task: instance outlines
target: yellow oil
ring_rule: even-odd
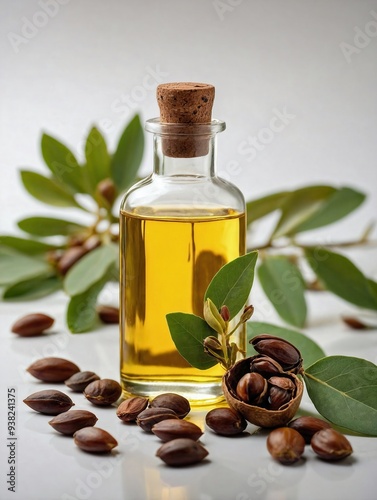
[[[162,392],[176,392],[185,396],[194,404],[209,404],[222,399],[221,380],[224,370],[218,365],[206,371],[192,368],[177,351],[170,335],[165,314],[173,312],[186,312],[202,316],[204,293],[213,276],[224,264],[245,253],[245,215],[224,209],[211,210],[175,209],[165,207],[157,209],[140,208],[132,213],[120,212],[120,256],[121,288],[120,292],[121,310],[121,379],[125,395],[133,394],[153,396]],[[237,332],[244,343],[244,332]]]

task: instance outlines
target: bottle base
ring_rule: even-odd
[[[197,383],[178,381],[165,381],[161,380],[155,381],[140,381],[128,379],[122,376],[121,381],[123,398],[127,398],[135,396],[141,396],[148,397],[152,399],[158,395],[164,393],[175,393],[187,398],[192,406],[206,406],[215,405],[224,401],[224,397],[221,385],[221,382],[217,383]]]

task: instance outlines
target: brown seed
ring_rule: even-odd
[[[19,336],[26,337],[34,336],[42,334],[44,331],[52,326],[54,322],[54,319],[47,315],[40,313],[35,313],[26,315],[17,320],[13,325],[11,329],[12,332],[19,335]]]
[[[170,441],[174,439],[181,438],[188,438],[197,441],[203,434],[202,430],[195,424],[186,420],[178,419],[168,419],[159,422],[152,427],[152,432],[164,442]]]
[[[285,405],[291,401],[292,397],[292,392],[279,388],[281,387],[272,386],[270,389],[268,399],[267,409],[274,411],[281,409]]]
[[[100,319],[103,323],[108,324],[118,324],[119,322],[119,309],[115,307],[109,306],[101,305],[97,307],[97,312]]]
[[[273,376],[268,379],[268,386],[270,387],[267,408],[271,410],[278,410],[288,403],[294,395],[295,391],[295,385],[293,381],[288,377],[280,376]]]
[[[306,444],[310,444],[312,438],[315,433],[323,429],[327,428],[331,428],[331,425],[327,422],[321,419],[316,417],[307,416],[297,417],[294,421],[289,422],[288,427],[292,428],[296,430],[304,437]]]
[[[351,445],[346,436],[331,428],[321,430],[314,434],[311,440],[311,446],[314,452],[323,460],[332,461],[340,460],[352,454],[353,450]]]
[[[34,410],[41,413],[49,415],[57,415],[64,412],[68,411],[74,404],[72,400],[65,394],[60,391],[54,390],[43,390],[34,393],[30,395],[22,401]]]
[[[83,392],[86,387],[92,382],[96,380],[100,380],[99,376],[93,372],[89,371],[81,371],[74,374],[70,377],[64,381],[65,385],[75,392]]]
[[[293,381],[288,377],[284,376],[273,376],[268,379],[268,383],[272,386],[274,386],[278,387],[287,391],[294,392],[295,390],[295,385]]]
[[[288,427],[281,427],[271,431],[267,439],[267,448],[271,456],[283,464],[288,465],[297,462],[301,457],[305,448],[305,439],[295,430]]]
[[[87,452],[97,453],[101,453],[110,452],[113,448],[117,446],[118,444],[115,438],[105,430],[95,427],[85,427],[75,432],[73,436],[75,444],[81,449]]]
[[[165,462],[168,466],[182,466],[194,464],[200,462],[208,455],[208,451],[198,442],[187,438],[178,438],[165,443],[157,450],[156,456]]]
[[[297,373],[301,367],[302,359],[299,351],[294,345],[281,338],[266,334],[262,334],[251,339],[250,342],[254,347],[256,351],[260,354],[266,355],[277,361],[282,367],[284,371],[291,371]]]
[[[243,432],[247,428],[247,423],[245,419],[238,413],[234,410],[230,408],[215,408],[207,413],[205,421],[208,427],[216,433],[222,435],[227,436],[231,436],[239,434]]]
[[[60,273],[64,276],[74,264],[80,260],[88,251],[82,246],[72,246],[66,250],[62,256],[57,264],[57,268]]]
[[[254,356],[250,364],[251,372],[257,372],[266,377],[269,377],[283,372],[283,369],[279,363],[273,359],[268,356],[262,355]]]
[[[49,423],[55,430],[63,434],[68,435],[72,435],[78,430],[85,427],[94,426],[98,419],[92,412],[84,410],[71,410],[60,414],[53,418]]]
[[[110,379],[102,379],[100,380],[96,380],[92,382],[85,388],[84,393],[85,397],[93,404],[100,406],[109,406],[117,401],[122,393],[122,389],[120,385],[117,381]]]
[[[115,185],[113,181],[109,178],[105,178],[98,183],[97,189],[101,196],[108,202],[110,206],[112,205],[115,199],[117,194],[117,190]]]
[[[143,411],[137,416],[136,421],[137,425],[141,427],[145,432],[151,432],[154,425],[163,420],[170,419],[178,418],[174,411],[168,408],[148,408]]]
[[[178,394],[172,393],[166,393],[159,395],[152,400],[150,404],[150,408],[170,408],[180,418],[184,418],[190,411],[190,404],[188,400],[182,396]]]
[[[345,324],[347,324],[350,328],[358,330],[364,330],[369,328],[368,325],[367,325],[358,319],[359,318],[348,316],[343,316],[342,319]]]
[[[240,399],[248,403],[259,404],[265,394],[266,394],[268,385],[266,379],[260,374],[255,372],[251,372],[244,375],[240,380],[237,385],[236,392]]]
[[[147,408],[149,400],[143,397],[136,396],[128,399],[122,402],[118,407],[116,413],[119,419],[120,419],[124,422],[135,422],[138,415]]]
[[[28,367],[27,370],[30,374],[36,378],[45,382],[63,382],[76,373],[80,371],[79,367],[74,363],[63,358],[55,357],[46,357],[38,360]]]

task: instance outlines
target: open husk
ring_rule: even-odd
[[[225,398],[230,407],[239,412],[248,422],[261,427],[276,427],[286,425],[295,415],[299,407],[303,393],[303,383],[295,374],[285,374],[296,384],[296,392],[294,398],[278,410],[269,410],[265,408],[249,404],[242,401],[237,397],[236,390],[237,383],[246,373],[250,372],[250,362],[254,357],[238,361],[234,366],[227,371],[223,378],[222,385]]]

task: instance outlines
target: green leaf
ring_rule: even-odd
[[[325,353],[319,345],[304,334],[300,332],[264,322],[251,321],[247,323],[247,335],[248,341],[255,336],[263,334],[270,334],[284,339],[296,346],[301,353],[303,360],[303,364],[304,368],[308,367],[321,358],[325,357]],[[248,344],[247,349],[247,356],[252,356],[257,354],[252,344]]]
[[[305,290],[304,280],[298,267],[294,264],[285,256],[269,256],[267,255],[258,269],[258,276],[263,289],[267,296],[278,313],[285,321],[297,327],[301,327],[305,324],[307,311],[306,303],[304,294]]]
[[[3,299],[8,300],[32,300],[41,298],[54,292],[62,288],[62,281],[55,276],[47,276],[44,278],[36,278],[22,281],[5,289],[3,295]]]
[[[170,313],[166,315],[167,321],[172,338],[181,356],[193,367],[203,370],[213,367],[217,364],[217,360],[204,352],[203,342],[205,338],[211,335],[216,335],[216,332],[201,318],[195,315],[176,312],[178,313]]]
[[[135,114],[135,116],[126,127],[120,139],[115,153],[112,160],[111,171],[113,180],[118,189],[119,192],[124,191],[134,181],[142,159],[144,147],[144,135],[139,116]]]
[[[304,378],[309,396],[319,413],[333,423],[342,427],[364,434],[377,436],[377,366],[369,361],[355,357],[341,356],[329,356],[316,362],[305,371]]]
[[[59,141],[52,137],[46,134],[43,134],[41,142],[42,155],[48,167],[53,174],[55,179],[62,185],[68,186],[76,192],[85,193],[83,171],[72,152],[64,145]]]
[[[66,316],[67,323],[69,330],[73,333],[82,333],[92,329],[96,322],[98,316],[96,310],[96,303],[99,294],[105,285],[108,279],[104,277],[84,292],[71,298],[68,305]]]
[[[33,171],[21,171],[21,179],[25,188],[32,196],[46,204],[63,207],[75,207],[82,208],[76,201],[73,195],[54,179],[45,177]]]
[[[310,230],[330,224],[344,217],[356,209],[360,205],[362,204],[366,197],[365,194],[347,187],[345,187],[338,190],[323,202],[317,211],[310,217],[301,224],[295,227],[295,233]]]
[[[283,236],[295,234],[296,228],[312,217],[322,206],[323,202],[336,192],[336,188],[329,186],[308,186],[291,192],[282,203],[281,207],[282,211],[281,216],[273,232],[272,237],[277,238]]]
[[[38,254],[46,252],[52,249],[60,248],[59,246],[34,240],[21,238],[12,236],[2,235],[0,238],[0,246],[5,246],[30,255]]]
[[[204,299],[210,298],[219,310],[224,304],[228,307],[230,314],[230,319],[234,318],[236,315],[247,302],[252,286],[254,278],[254,270],[258,255],[257,251],[253,251],[235,259],[223,266],[215,275],[211,281],[206,291]]]
[[[27,279],[44,276],[50,274],[51,270],[48,264],[45,262],[36,258],[30,257],[18,252],[12,248],[2,247],[0,250],[0,285],[11,285]]]
[[[282,191],[284,192],[279,192],[254,200],[249,201],[246,205],[247,215],[247,223],[248,225],[258,219],[261,218],[278,209],[280,209],[283,202],[290,193],[289,191]]]
[[[117,259],[117,247],[114,245],[105,245],[99,247],[82,257],[68,272],[64,281],[64,288],[67,294],[71,296],[80,295],[90,288],[101,279],[106,276],[108,276],[110,267],[114,265]]]
[[[18,227],[27,233],[43,237],[59,235],[70,235],[85,230],[85,227],[74,222],[61,219],[44,217],[29,217],[18,222]]]
[[[377,310],[377,294],[375,289],[373,289],[373,282],[370,282],[364,275],[349,259],[344,256],[320,247],[311,247],[305,249],[305,255],[311,267],[325,287],[330,291],[347,301],[361,307]]]
[[[108,153],[105,140],[101,133],[96,127],[92,127],[88,135],[85,147],[86,167],[91,185],[92,191],[94,191],[99,182],[104,179],[110,177],[110,157]]]

